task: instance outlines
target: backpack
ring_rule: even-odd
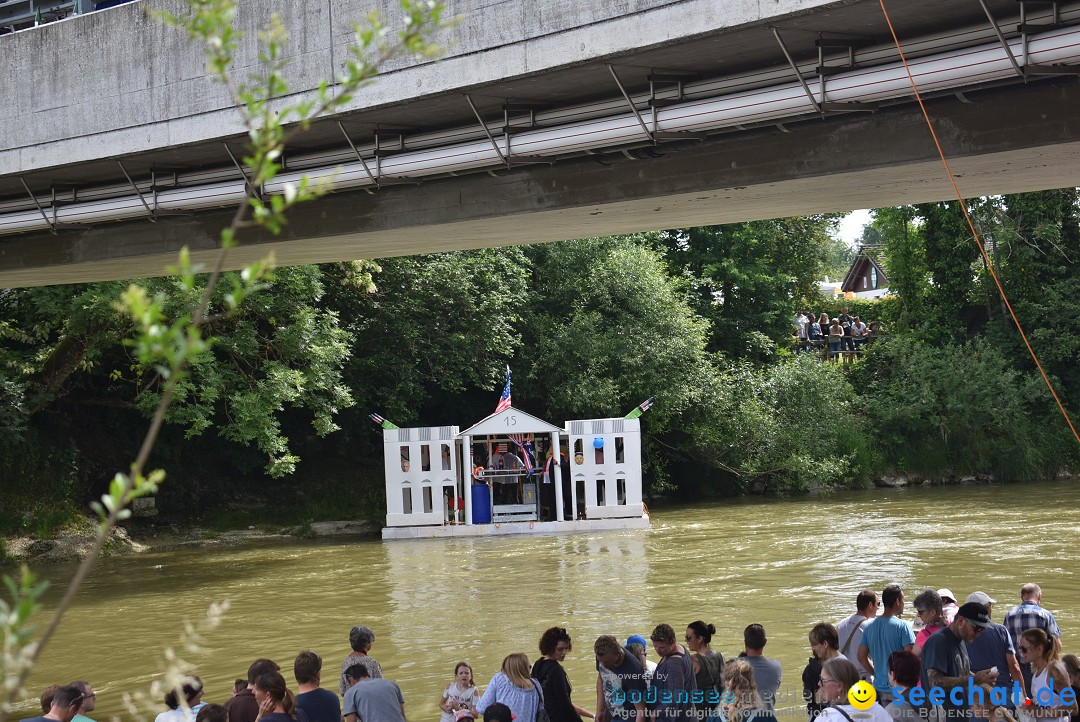
[[[534,679],[533,684],[538,696],[538,702],[535,722],[550,722],[549,716],[546,710],[544,695],[538,682]]]

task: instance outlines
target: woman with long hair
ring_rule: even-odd
[[[869,713],[872,722],[892,722],[892,718],[885,708],[875,703],[867,710],[857,710],[847,702],[850,688],[860,681],[858,670],[853,663],[845,658],[835,657],[823,664],[819,683],[820,691],[818,700],[830,705],[822,711],[818,718],[823,722],[851,722],[857,714],[863,718]]]
[[[477,713],[481,715],[490,704],[499,703],[506,705],[517,719],[526,722],[535,720],[539,708],[544,701],[539,682],[530,676],[528,657],[525,653],[512,653],[503,660],[500,671],[493,676],[476,707]]]
[[[816,696],[822,665],[829,660],[835,658],[847,658],[839,652],[839,636],[837,630],[832,624],[822,622],[815,625],[808,634],[809,645],[813,656],[808,659],[808,663],[802,674],[803,688],[803,697],[807,704],[808,715],[812,719],[818,716],[824,708],[824,704],[816,700]]]
[[[724,682],[725,690],[722,696],[719,712],[720,722],[776,722],[775,716],[764,707],[756,685],[753,669],[743,658],[737,658],[728,662],[724,668]]]
[[[262,722],[307,722],[307,717],[304,712],[296,707],[295,696],[286,686],[285,680],[279,672],[268,672],[258,677],[253,690],[255,699],[259,706],[259,712],[256,719]]]
[[[571,699],[572,689],[565,671],[561,664],[572,649],[572,640],[566,629],[561,627],[552,627],[545,631],[539,641],[539,650],[542,656],[534,663],[531,676],[540,682],[543,691],[545,708],[551,722],[581,722],[582,717],[593,718],[593,713],[574,704]]]
[[[1032,677],[1029,693],[1031,704],[1018,707],[1022,719],[1053,720],[1057,722],[1069,722],[1070,716],[1077,713],[1077,703],[1074,698],[1069,705],[1063,704],[1060,692],[1070,687],[1070,679],[1066,667],[1060,660],[1061,643],[1059,638],[1048,636],[1045,631],[1039,628],[1031,628],[1022,633],[1019,642],[1019,650],[1031,665]]]

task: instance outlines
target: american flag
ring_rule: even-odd
[[[534,468],[533,451],[533,444],[527,439],[525,434],[508,434],[509,439],[521,450],[521,456],[525,467],[526,475],[531,476]]]
[[[650,397],[640,404],[624,417],[626,419],[632,419],[639,418],[642,414],[650,409],[653,404],[654,397]]]
[[[372,413],[368,415],[371,420],[385,429],[396,429],[400,428],[377,413]]]
[[[498,413],[510,407],[511,405],[511,373],[510,368],[507,364],[506,375],[506,381],[501,396],[494,413]]]

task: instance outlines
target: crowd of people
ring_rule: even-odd
[[[793,336],[797,339],[796,348],[797,353],[820,352],[825,359],[836,361],[843,353],[858,354],[866,344],[872,343],[880,334],[880,324],[876,321],[867,322],[856,315],[850,315],[848,307],[843,307],[838,316],[830,318],[829,314],[822,312],[817,316],[811,311],[801,311],[796,313],[793,324]]]
[[[1043,607],[1040,586],[1028,583],[1020,589],[1020,601],[998,624],[990,619],[996,601],[980,590],[970,593],[961,605],[950,589],[922,590],[913,599],[917,623],[905,622],[906,597],[900,585],[890,584],[880,594],[868,589],[857,594],[854,613],[835,624],[815,623],[807,635],[811,656],[802,674],[801,705],[780,712],[825,722],[950,722],[959,718],[991,722],[1080,722],[1076,699],[1080,681],[1080,658],[1061,654],[1060,630],[1052,612]],[[439,697],[440,722],[548,722],[686,720],[717,722],[776,722],[782,676],[781,663],[764,655],[767,639],[763,625],[750,623],[743,631],[743,650],[728,662],[711,644],[717,627],[699,620],[688,624],[680,640],[672,626],[659,623],[646,638],[634,633],[622,644],[613,635],[600,635],[593,644],[597,686],[590,707],[578,705],[563,663],[573,647],[566,628],[549,627],[539,639],[537,660],[531,665],[525,652],[508,654],[481,694],[469,663],[460,661]],[[293,662],[294,689],[289,688],[277,662],[255,659],[223,705],[204,702],[202,681],[193,675],[164,696],[165,709],[155,722],[380,722],[406,722],[405,699],[398,684],[384,677],[381,665],[369,654],[376,635],[369,627],[357,626],[349,634],[351,652],[342,662],[337,694],[322,687],[322,658],[313,651],[303,650]],[[89,682],[77,681],[65,686],[51,685],[40,696],[44,715],[25,722],[90,722],[96,696]],[[650,643],[658,661],[648,659]]]

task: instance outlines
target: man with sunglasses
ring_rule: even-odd
[[[70,685],[77,687],[82,691],[83,695],[81,706],[79,711],[71,722],[96,722],[87,715],[95,709],[96,705],[96,693],[88,682],[84,681],[75,681]]]
[[[952,623],[929,637],[923,648],[921,682],[931,701],[937,703],[933,696],[940,695],[941,703],[949,720],[968,719],[972,717],[968,696],[969,679],[976,686],[983,684],[995,685],[999,673],[988,670],[979,671],[972,679],[969,659],[965,643],[973,642],[990,624],[989,613],[985,605],[974,602],[969,602],[960,607]]]

